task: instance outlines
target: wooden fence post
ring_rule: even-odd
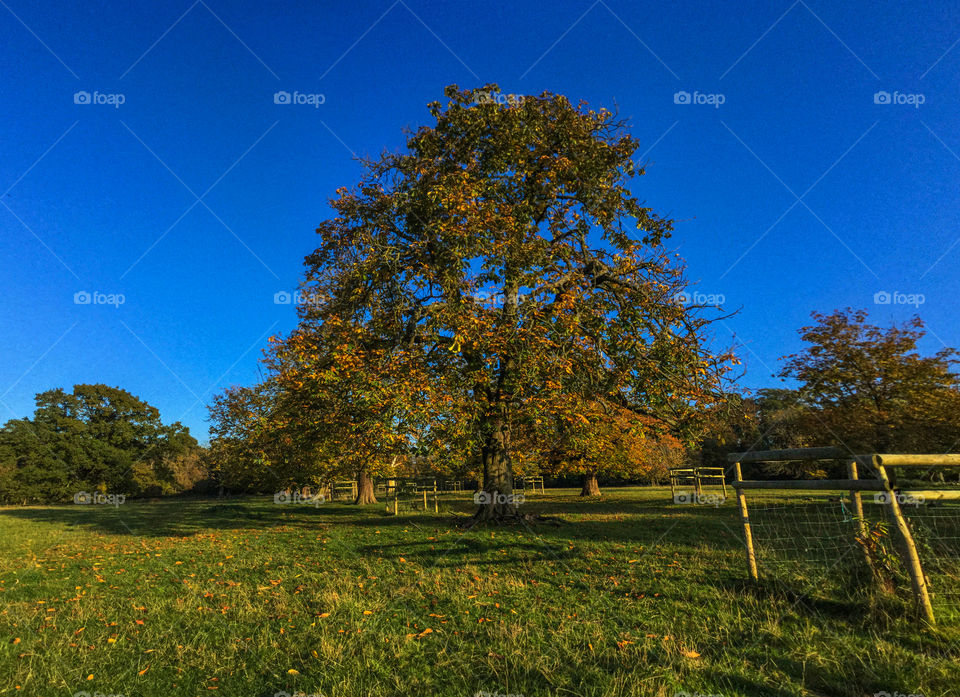
[[[748,569],[750,577],[754,582],[758,581],[758,572],[755,552],[749,519],[746,498],[743,488],[736,486],[737,497],[739,510],[744,531]],[[740,462],[735,462],[736,483],[743,482]]]
[[[889,506],[889,513],[900,535],[904,550],[904,563],[910,575],[916,601],[928,624],[935,625],[935,618],[926,581],[912,533],[899,505],[897,494],[892,487],[887,473],[884,466],[875,458],[874,467],[883,482]]]
[[[861,545],[866,563],[872,575],[876,576],[876,569],[868,546],[869,529],[864,516],[864,511],[861,492],[853,488],[850,493],[855,515],[858,521],[858,527],[860,538],[862,541]],[[857,464],[857,460],[850,460],[847,467],[849,480],[859,480]]]

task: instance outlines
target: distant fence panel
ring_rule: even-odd
[[[670,468],[668,472],[671,489],[671,497],[674,502],[678,502],[678,495],[686,493],[680,490],[690,487],[698,498],[703,496],[703,486],[721,486],[723,499],[726,499],[726,482],[724,469],[720,467],[688,467],[686,468]]]

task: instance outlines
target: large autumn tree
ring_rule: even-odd
[[[809,407],[804,416],[805,432],[820,434],[818,438],[862,452],[952,452],[960,445],[960,377],[954,371],[958,355],[956,350],[946,347],[926,357],[919,352],[918,343],[925,335],[924,322],[917,316],[899,326],[881,327],[869,323],[867,311],[848,309],[827,314],[813,313],[814,324],[801,329],[801,338],[808,344],[801,352],[787,357],[781,375],[799,380],[799,399]]]
[[[479,454],[488,503],[478,511],[478,519],[515,517],[511,460],[514,433],[554,414],[553,408],[578,409],[556,394],[573,393],[585,405],[600,399],[681,432],[697,420],[703,403],[711,400],[729,355],[716,356],[706,348],[703,333],[708,321],[698,308],[676,301],[686,286],[679,260],[662,245],[673,226],[631,194],[629,183],[645,171],[634,160],[638,144],[611,112],[572,105],[565,97],[548,93],[502,103],[479,96],[499,93],[494,84],[479,90],[445,89],[446,102],[428,105],[435,123],[411,133],[404,150],[366,162],[366,172],[356,187],[339,189],[331,204],[337,215],[318,226],[320,245],[307,259],[301,322],[285,364],[301,376],[313,376],[319,389],[353,399],[357,391],[330,386],[340,379],[353,386],[356,371],[389,372],[391,391],[363,385],[364,423],[375,410],[377,397],[391,406],[385,428],[400,418],[392,411],[411,398],[423,399],[419,418],[447,419],[465,432],[464,444]],[[337,376],[318,347],[328,342],[314,338],[321,333],[352,358],[350,374]]]

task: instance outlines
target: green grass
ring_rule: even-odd
[[[960,634],[953,618],[928,631],[908,616],[907,602],[841,598],[832,592],[797,595],[793,587],[771,579],[754,588],[747,582],[736,506],[680,506],[669,503],[669,489],[607,489],[602,500],[582,501],[569,489],[528,497],[526,510],[562,518],[561,524],[458,530],[455,517],[473,510],[468,495],[444,497],[440,516],[413,510],[411,501],[394,518],[380,505],[361,508],[346,504],[276,505],[269,499],[130,501],[121,506],[59,506],[0,509],[0,694],[69,695],[82,691],[131,696],[211,695],[262,697],[280,692],[359,697],[370,695],[473,695],[479,691],[525,695],[673,695],[678,692],[732,696],[869,695],[879,691],[959,696]]]

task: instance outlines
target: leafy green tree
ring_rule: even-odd
[[[80,490],[100,488],[129,495],[156,495],[188,489],[201,475],[196,463],[199,447],[186,428],[179,423],[164,426],[157,409],[122,389],[101,385],[76,385],[71,393],[59,388],[37,394],[34,418],[9,421],[0,432],[0,477],[4,497],[13,500],[61,500]]]

